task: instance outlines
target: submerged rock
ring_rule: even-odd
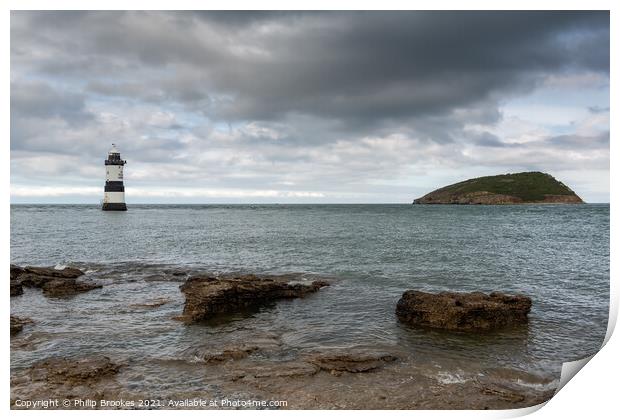
[[[285,361],[277,363],[259,364],[242,370],[236,370],[231,372],[230,379],[234,382],[242,380],[245,382],[250,382],[258,380],[264,380],[269,378],[280,379],[286,379],[294,377],[309,377],[316,374],[321,370],[317,366],[307,362],[295,361]]]
[[[11,265],[10,269],[11,281],[11,296],[15,296],[23,293],[23,286],[28,287],[41,288],[46,296],[51,297],[56,297],[67,296],[88,291],[102,286],[87,282],[76,280],[85,273],[77,268],[69,267],[58,269],[50,267],[35,267],[27,266],[23,268],[15,265]]]
[[[147,309],[156,308],[172,302],[173,301],[169,298],[164,297],[160,297],[156,299],[148,302],[131,304],[128,306],[131,308],[138,308]]]
[[[346,373],[355,374],[363,374],[377,371],[392,362],[399,360],[396,356],[388,352],[356,347],[356,348],[325,349],[305,355],[296,360],[288,360],[275,363],[271,362],[265,363],[257,362],[247,365],[245,369],[241,369],[241,364],[237,365],[238,369],[232,371],[231,380],[236,381],[243,379],[245,381],[263,378],[310,377],[318,374],[323,371],[335,376],[340,376]]]
[[[209,363],[215,363],[222,362],[230,360],[239,360],[245,358],[251,354],[259,349],[259,347],[254,345],[241,345],[239,346],[226,348],[222,350],[210,351],[205,352],[201,355],[204,362]]]
[[[528,322],[527,315],[530,311],[532,302],[530,298],[522,295],[508,295],[496,292],[489,295],[480,292],[468,293],[444,292],[434,294],[411,290],[405,292],[397,304],[396,313],[400,321],[411,325],[461,331],[483,331],[511,325],[523,324]]]
[[[231,313],[250,308],[266,303],[280,299],[303,297],[308,294],[315,292],[329,283],[322,281],[316,281],[309,285],[301,284],[292,284],[267,278],[261,278],[251,275],[232,278],[192,277],[180,287],[186,298],[183,314],[179,319],[188,322],[194,322],[211,318],[217,315]]]
[[[309,356],[306,360],[320,369],[330,372],[333,375],[338,376],[344,372],[359,373],[371,371],[382,367],[391,362],[398,360],[396,356],[385,352],[365,351],[356,349],[354,350],[341,350]]]
[[[31,373],[40,379],[44,379],[47,383],[51,383],[67,385],[81,385],[88,383],[96,382],[105,377],[112,376],[118,373],[121,366],[112,362],[110,358],[105,356],[92,356],[78,359],[71,359],[62,357],[47,359],[32,366]]]
[[[10,333],[11,335],[15,335],[20,332],[21,332],[24,326],[25,325],[33,323],[32,319],[26,318],[22,318],[10,315]]]

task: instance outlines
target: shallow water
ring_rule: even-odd
[[[102,353],[127,362],[130,367],[121,378],[127,388],[162,392],[205,389],[204,372],[194,362],[201,351],[228,343],[276,337],[280,350],[270,356],[289,361],[301,352],[322,347],[373,346],[397,348],[410,354],[417,363],[435,368],[445,381],[459,380],[459,372],[474,372],[506,367],[535,373],[558,374],[561,363],[595,353],[601,345],[606,330],[609,298],[609,205],[433,206],[389,205],[233,205],[177,206],[133,205],[128,212],[103,212],[93,205],[12,205],[11,210],[11,263],[22,265],[74,265],[88,272],[87,276],[105,287],[67,299],[47,299],[37,290],[25,289],[25,295],[11,298],[11,313],[36,321],[11,341],[11,367],[18,370],[46,357]],[[404,289],[516,292],[532,296],[533,303],[529,326],[483,335],[448,333],[413,329],[399,324],[394,315],[395,305]],[[185,326],[172,318],[182,312],[184,298],[178,288],[188,275],[197,272],[226,273],[285,274],[297,282],[326,277],[333,285],[303,299],[281,301],[250,314],[240,314],[225,322]],[[159,307],[134,306],[163,298],[170,300]]]

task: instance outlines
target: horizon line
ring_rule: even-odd
[[[245,203],[233,202],[217,202],[197,203],[185,202],[173,203],[140,202],[136,203],[127,203],[128,207],[132,205],[392,205],[397,204],[410,205],[410,202],[323,202],[249,202]],[[10,205],[85,205],[100,206],[100,203],[73,203],[51,202],[23,202],[15,203],[11,202]],[[511,205],[537,205],[542,204],[546,205],[553,204],[567,204],[565,203],[537,203],[515,203]],[[424,205],[432,205],[437,206],[448,205],[467,206],[463,204],[421,204]],[[581,204],[610,204],[610,202],[584,202]],[[476,206],[476,204],[471,204],[468,206]],[[502,204],[503,207],[508,204]]]

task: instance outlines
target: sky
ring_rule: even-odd
[[[563,182],[588,202],[609,202],[609,75],[610,51],[609,12],[405,12],[219,12],[11,11],[11,203],[100,203],[105,179],[104,158],[114,142],[125,160],[126,203],[406,203],[439,187],[473,177],[524,171],[545,171]]]

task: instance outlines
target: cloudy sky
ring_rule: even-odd
[[[475,176],[533,170],[549,172],[590,202],[609,202],[609,14],[605,12],[264,12],[11,12],[11,202],[73,202],[96,203],[103,197],[104,160],[111,143],[116,143],[127,162],[125,178],[127,203],[152,202],[407,202],[437,187]]]

